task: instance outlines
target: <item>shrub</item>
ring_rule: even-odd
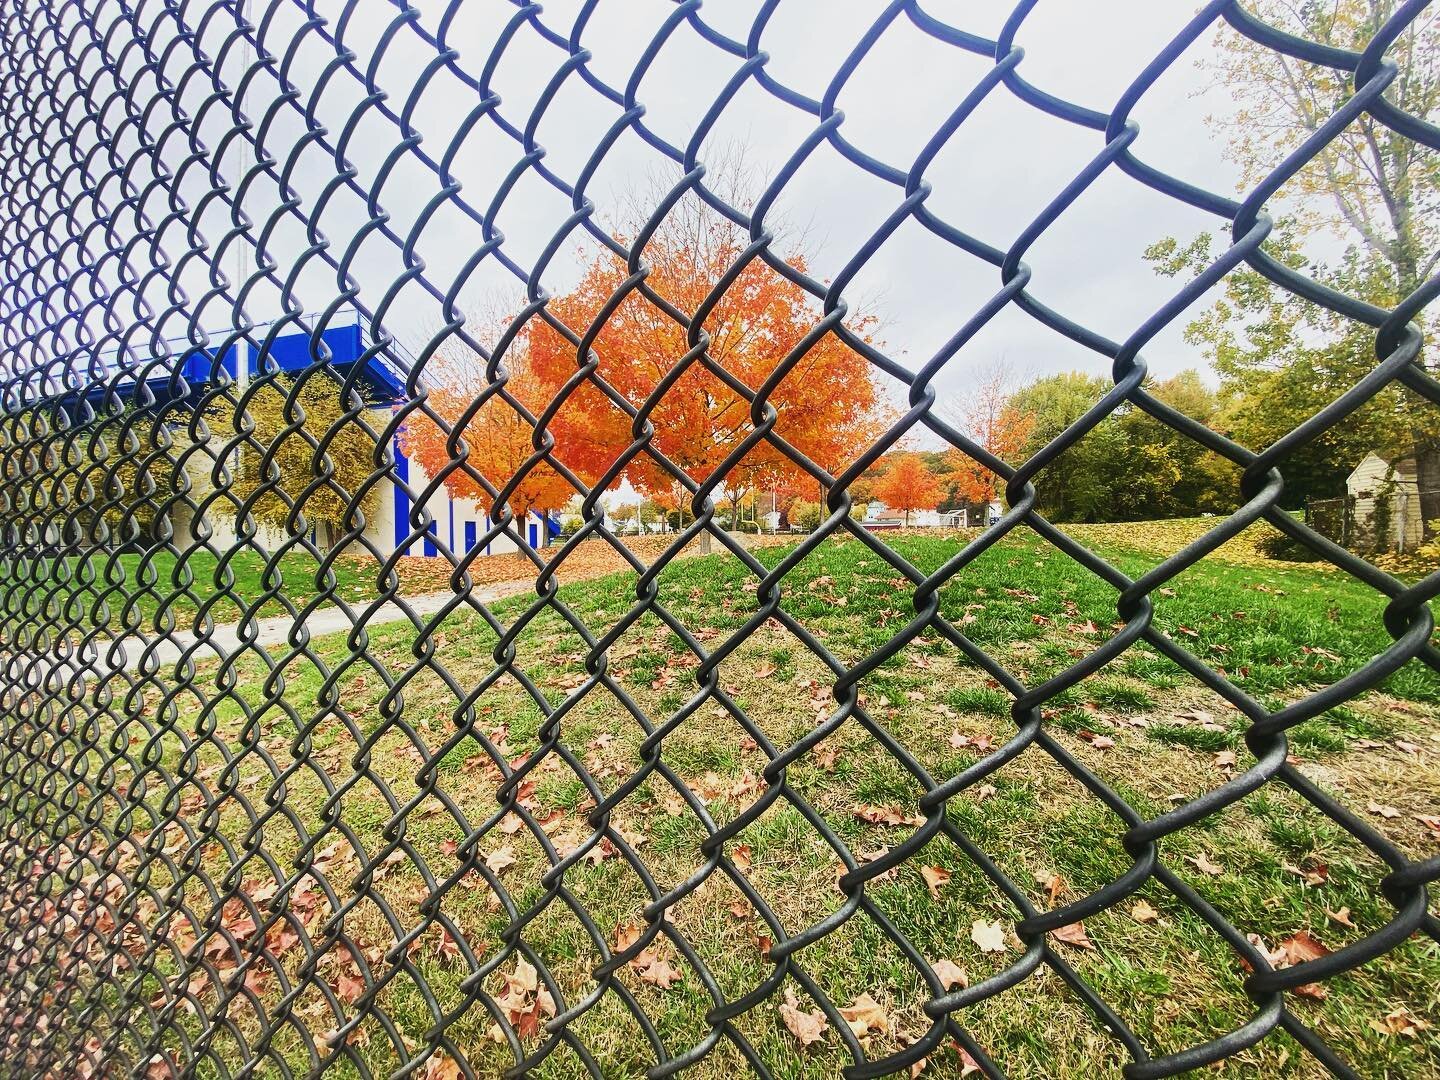
[[[803,500],[796,500],[790,508],[787,516],[792,527],[808,532],[815,530],[823,519],[822,509],[818,503],[810,502]]]
[[[1271,531],[1261,538],[1256,545],[1259,551],[1268,558],[1285,561],[1298,562],[1312,562],[1319,561],[1321,557],[1307,546],[1295,540],[1287,534],[1277,531]]]
[[[574,535],[583,526],[583,521],[581,517],[577,515],[566,515],[561,522],[560,536],[563,538],[568,538]]]

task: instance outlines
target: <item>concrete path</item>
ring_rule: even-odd
[[[171,635],[146,641],[136,634],[113,642],[96,642],[101,654],[87,658],[58,655],[48,658],[0,653],[0,678],[19,676],[19,668],[28,669],[28,677],[15,680],[33,686],[37,677],[44,681],[54,674],[66,680],[76,675],[99,677],[113,672],[138,670],[143,657],[151,657],[163,672],[200,640],[200,647],[191,654],[196,662],[225,658],[242,647],[238,623],[219,625],[201,640],[198,635],[177,629]],[[364,619],[367,629],[409,620],[411,614],[422,619],[439,611],[455,597],[449,591],[404,598],[410,614],[395,603],[384,604]],[[254,643],[277,657],[287,651],[296,622],[287,615],[256,620]],[[347,632],[354,628],[350,617],[338,606],[317,610],[303,620],[311,640],[324,635]],[[534,589],[534,580],[522,580],[477,587],[470,595],[484,604]],[[363,614],[363,605],[352,608],[357,619]]]

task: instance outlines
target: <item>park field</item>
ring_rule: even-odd
[[[1024,961],[1017,897],[1040,911],[1078,900],[1131,871],[1117,798],[1142,819],[1162,815],[1254,766],[1243,715],[1149,645],[1137,642],[1092,677],[1042,703],[1043,739],[926,815],[923,794],[985,758],[1017,734],[1008,689],[929,627],[860,678],[854,715],[831,694],[838,673],[862,665],[914,619],[913,584],[863,541],[828,538],[782,579],[777,618],[743,631],[761,603],[755,574],[728,552],[673,562],[657,576],[652,600],[627,571],[562,585],[555,604],[524,595],[435,617],[423,638],[409,622],[373,628],[363,657],[340,635],[311,642],[310,650],[205,667],[168,699],[163,675],[110,717],[114,737],[78,737],[67,749],[80,776],[110,775],[141,807],[116,848],[122,873],[150,872],[135,918],[176,911],[168,944],[148,954],[145,986],[161,1002],[187,954],[212,965],[185,971],[199,1002],[214,1003],[213,976],[244,966],[247,990],[271,1010],[302,965],[329,982],[342,1005],[363,999],[362,969],[384,983],[373,1001],[418,1055],[440,1017],[463,1012],[446,1034],[477,1076],[491,1076],[545,1046],[544,1020],[577,1009],[569,1028],[606,1077],[640,1077],[656,1057],[710,1044],[709,1011],[777,979],[773,993],[736,1017],[687,1077],[745,1074],[741,1043],[777,1077],[831,1078],[856,1055],[879,1059],[923,1037],[930,1025],[915,955],[973,986]],[[1049,938],[1033,973],[954,1015],[1011,1077],[1116,1075],[1129,1056],[1046,959],[1063,960],[1156,1057],[1214,1038],[1256,1016],[1241,961],[1221,936],[1153,878],[1107,910]],[[1294,791],[1275,781],[1160,843],[1160,861],[1283,966],[1299,947],[1332,951],[1377,930],[1394,914],[1378,888],[1386,866]],[[1156,591],[1153,624],[1270,710],[1295,702],[1389,647],[1380,596],[1339,572],[1264,560],[1250,533]],[[1291,763],[1412,858],[1428,857],[1440,838],[1440,676],[1413,660],[1377,688],[1288,732]],[[940,589],[940,613],[1027,688],[1042,684],[1120,631],[1115,589],[1034,536],[1017,530]],[[1287,995],[1287,1006],[1366,1076],[1440,1073],[1440,948],[1419,936],[1360,970]],[[1133,579],[1205,527],[1197,523],[1076,528],[1074,535]],[[344,1029],[346,1016],[313,989],[287,1000],[288,1015],[314,1032],[345,1030],[351,1053],[380,1075],[405,1063],[380,1022]],[[1309,1076],[1321,1071],[1288,1035],[1278,1032],[1216,1069],[1224,1076]],[[940,568],[970,536],[907,534],[884,539],[922,574]],[[212,912],[198,880],[174,877],[192,849],[212,879],[241,880],[255,907]],[[212,1049],[233,1070],[258,1027],[242,995]],[[918,835],[917,851],[868,880],[857,908],[836,883]],[[584,1072],[574,1047],[555,1043],[534,1073],[559,1079]],[[960,1077],[968,1066],[947,1035],[918,1075]],[[829,929],[776,966],[771,945],[824,922]],[[336,908],[290,875],[297,855],[334,890]],[[304,1069],[299,1038],[284,1024],[267,1050]],[[186,838],[173,807],[192,822],[203,816],[226,842]],[[643,943],[644,951],[597,984],[610,951]],[[776,774],[770,760],[820,729],[827,732]],[[58,830],[83,852],[101,843],[76,820]],[[749,552],[764,569],[787,559],[792,543]],[[178,846],[170,862],[141,841],[155,828]],[[586,661],[594,643],[617,627],[602,670]],[[521,767],[513,804],[497,804],[496,785]],[[719,859],[706,837],[744,818]],[[632,1017],[631,999],[653,1020],[649,1033]],[[851,1034],[833,1011],[853,1007]],[[783,622],[803,627],[824,658]],[[271,907],[292,896],[289,922]],[[120,804],[100,795],[112,824]],[[608,815],[593,810],[624,790]]]

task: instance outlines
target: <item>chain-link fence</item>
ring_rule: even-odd
[[[1268,204],[1345,127],[1362,120],[1427,152],[1440,131],[1390,104],[1394,44],[1428,5],[1401,2],[1360,53],[1292,38],[1228,0],[1207,2],[1105,112],[1075,103],[1025,77],[1026,1],[989,37],[902,0],[867,17],[834,56],[769,1],[743,26],[722,6],[682,0],[638,35],[625,6],[583,3],[569,20],[533,4],[217,3],[11,0],[0,6],[4,418],[0,756],[3,1070],[8,1076],[757,1075],[1171,1074],[1225,1060],[1241,1071],[1419,1071],[1438,1060],[1404,994],[1434,999],[1429,890],[1440,864],[1388,830],[1401,813],[1298,758],[1321,722],[1394,679],[1427,701],[1436,579],[1396,581],[1280,508],[1287,459],[1389,389],[1440,403],[1416,329],[1434,279],[1386,310],[1328,288],[1267,254]],[[1225,275],[1247,265],[1293,295],[1374,329],[1371,370],[1269,448],[1244,448],[1148,394],[1142,349]],[[1344,84],[1298,149],[1237,201],[1147,163],[1132,112],[1219,28]],[[1237,466],[1236,508],[1165,559],[1102,558],[1036,513],[1031,479],[1127,402]],[[1227,222],[1230,246],[1121,341],[1036,298],[1026,252],[1104,176]],[[1005,312],[1109,361],[1114,388],[1059,438],[1016,469],[974,444],[933,406],[946,365]],[[1263,645],[1201,644],[1253,612],[1173,610],[1212,552],[1260,521],[1316,552],[1357,595],[1303,651],[1324,678],[1259,685]],[[927,169],[988,100],[1004,97],[1093,139],[1093,156],[1004,247],[933,210]],[[851,485],[905,437],[924,433],[1004,477],[1008,509],[974,538],[881,537],[852,516]],[[922,363],[901,363],[856,324],[846,290],[900,229],[919,231],[995,275],[990,297],[948,311],[947,341]],[[977,79],[911,157],[882,161],[848,138],[840,101],[856,71],[897,37],[981,66]],[[827,281],[781,251],[776,200],[820,154],[868,181],[875,228]],[[824,455],[789,425],[791,391],[826,349],[903,388],[904,404],[884,427]],[[799,472],[827,509],[813,533],[743,541],[717,525],[727,487],[760,459]],[[785,163],[747,200],[712,183],[710,132],[761,98],[805,121]],[[713,336],[715,311],[747,288],[784,290],[811,305],[803,334],[758,372],[736,373]],[[728,63],[681,142],[647,114],[647,78],[679,41]],[[628,146],[656,156],[674,173],[623,235],[596,214],[597,176]],[[708,459],[677,454],[670,405],[686,378],[740,403],[732,440]],[[672,289],[657,254],[666,223],[689,211],[728,230],[714,278]],[[622,475],[674,492],[675,532],[617,540],[599,499]],[[605,336],[641,305],[677,349],[638,391]],[[484,341],[456,300],[483,270],[509,278],[525,296]],[[557,253],[579,243],[610,261],[584,306],[541,288]],[[568,409],[611,416],[599,466],[565,458]],[[1152,674],[1181,717],[1145,719],[1143,693],[1113,671]],[[531,488],[539,479],[581,498],[578,527],[561,521]],[[496,73],[518,66],[539,75],[531,102],[502,101]],[[615,31],[631,45],[625,70],[599,61],[589,42]],[[440,314],[402,349],[393,328],[417,304]],[[478,511],[441,516],[436,499],[467,483]],[[784,73],[794,57],[825,61],[819,90]],[[1298,932],[1281,948],[1254,927],[1280,911]],[[526,379],[568,354],[568,371],[538,396]],[[522,593],[487,569],[506,557],[529,578]],[[1380,638],[1339,644],[1362,621]],[[1261,824],[1226,833],[1243,807]],[[463,20],[502,12],[485,34]],[[1006,170],[1004,147],[976,167]]]

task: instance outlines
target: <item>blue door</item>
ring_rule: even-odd
[[[533,522],[531,522],[528,529],[529,543],[532,548],[538,547],[538,536],[537,525]]]
[[[465,522],[464,529],[465,549],[467,553],[475,548],[477,539],[476,526],[475,521]]]
[[[432,521],[426,530],[423,549],[425,557],[435,558],[437,554],[437,548],[433,540],[437,533],[436,523]]]

